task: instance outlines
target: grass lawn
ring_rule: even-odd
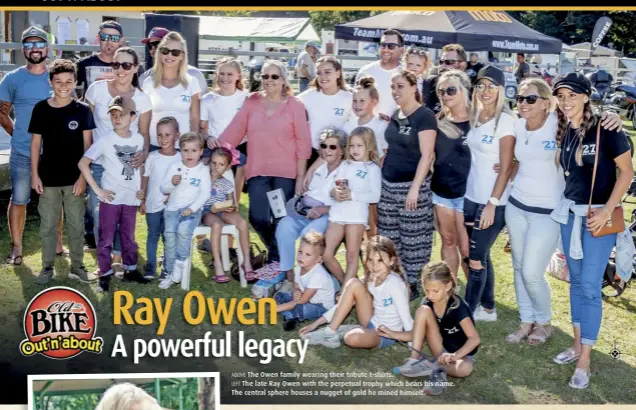
[[[506,239],[502,234],[494,246],[492,255],[496,271],[496,296],[499,319],[497,323],[477,324],[482,341],[476,360],[474,373],[466,380],[449,379],[456,384],[440,397],[369,397],[355,400],[364,403],[566,404],[636,403],[636,392],[633,382],[636,377],[636,342],[633,336],[636,329],[636,287],[629,288],[621,297],[605,301],[601,333],[593,354],[593,375],[590,387],[584,391],[574,391],[566,385],[575,365],[557,366],[551,359],[572,342],[572,331],[570,321],[568,284],[551,278],[554,336],[542,347],[507,344],[503,338],[518,326],[518,314],[514,292],[511,258],[503,249]],[[24,358],[17,349],[23,337],[22,322],[25,306],[42,288],[33,282],[41,267],[37,212],[31,205],[25,234],[24,263],[18,267],[3,265],[0,269],[0,352],[0,374],[7,379],[3,384],[7,392],[16,394],[14,402],[26,399],[26,374],[55,373],[85,373],[179,371],[222,371],[225,375],[222,382],[223,402],[231,403],[229,375],[234,371],[322,371],[389,372],[409,354],[400,344],[381,351],[354,350],[346,347],[334,350],[310,345],[304,364],[299,365],[296,358],[275,359],[270,365],[261,365],[257,359],[235,357],[219,359],[209,358],[194,359],[146,358],[135,366],[130,358],[110,358],[115,335],[123,334],[130,352],[133,339],[155,339],[158,325],[139,326],[113,325],[113,296],[96,295],[90,286],[64,278],[69,268],[68,262],[58,258],[56,265],[57,274],[50,284],[75,287],[89,297],[98,312],[98,335],[105,339],[104,353],[98,356],[86,353],[69,360],[55,361],[40,357]],[[159,290],[156,283],[146,286],[115,281],[114,288],[130,290],[136,297],[173,297],[172,314],[163,338],[200,338],[208,330],[213,332],[213,338],[222,338],[226,330],[245,331],[246,337],[278,339],[296,338],[298,334],[283,332],[280,325],[268,326],[212,325],[208,322],[195,327],[184,322],[181,313],[184,292],[178,287],[165,291]],[[210,257],[195,252],[191,290],[199,290],[207,297],[249,297],[249,289],[242,289],[236,281],[221,285],[211,280]],[[144,263],[146,229],[144,217],[138,217],[136,235],[139,246],[140,266]],[[3,257],[10,249],[9,233],[4,222],[0,226],[0,251]],[[95,254],[86,253],[85,262],[89,270],[96,268]],[[617,361],[608,354],[614,346],[623,354]],[[440,239],[436,237],[433,259],[438,259]],[[241,212],[247,214],[247,197],[243,196]],[[335,402],[322,397],[320,403]],[[414,313],[418,303],[414,301],[411,306]],[[253,403],[263,402],[264,398],[258,398]],[[352,314],[347,321],[355,321]]]

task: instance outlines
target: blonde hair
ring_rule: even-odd
[[[175,117],[169,116],[168,117],[164,117],[160,119],[157,123],[156,128],[158,134],[159,127],[163,125],[172,125],[176,134],[179,135],[179,126],[178,122]]]
[[[193,142],[197,142],[200,146],[201,149],[203,149],[205,144],[205,141],[202,135],[198,133],[194,132],[187,132],[180,136],[179,140],[179,144],[180,150],[186,143]]]
[[[539,96],[544,99],[548,100],[550,103],[546,111],[547,113],[554,111],[556,108],[556,100],[552,93],[552,89],[546,81],[541,78],[535,77],[525,78],[519,85],[519,90],[525,87],[530,87],[534,86],[537,90]]]
[[[126,382],[115,384],[106,390],[95,410],[129,410],[134,408],[138,410],[161,410],[157,400],[142,389],[131,383]]]
[[[457,282],[453,276],[447,263],[443,261],[437,261],[435,262],[430,262],[421,269],[421,277],[422,285],[423,289],[426,281],[439,281],[445,285],[452,283],[448,296],[450,298],[454,300],[450,308],[450,310],[457,308],[460,304],[459,300],[455,295],[457,286]]]
[[[471,82],[468,76],[464,71],[453,69],[443,73],[438,79],[437,84],[438,86],[444,83],[449,83],[457,89],[462,94],[464,103],[468,113],[470,113],[471,107],[471,103],[469,97]],[[435,90],[442,108],[438,118],[438,129],[451,139],[457,139],[462,135],[462,131],[457,127],[449,117],[452,117],[450,108],[444,105],[443,99],[439,92],[439,88]]]
[[[159,50],[169,42],[179,42],[182,46],[183,59],[181,61],[178,71],[178,82],[186,88],[188,84],[187,74],[188,66],[187,43],[180,33],[172,31],[165,35],[157,47],[155,51],[153,73],[153,84],[154,88],[158,88],[160,86],[163,75],[163,65],[160,56],[161,54]]]
[[[426,74],[430,67],[431,63],[428,53],[421,47],[416,46],[412,45],[407,48],[402,59],[403,66],[406,67],[408,63],[408,57],[411,55],[415,55],[420,57],[420,59],[424,59],[425,61],[423,66],[423,70],[422,75]]]
[[[358,127],[351,131],[347,140],[346,149],[346,158],[350,160],[354,159],[351,157],[350,150],[351,139],[354,137],[360,137],[365,145],[365,149],[367,154],[368,160],[377,163],[379,159],[377,151],[376,137],[373,130],[367,127],[362,126]]]
[[[293,90],[289,82],[285,65],[281,61],[270,59],[265,61],[260,72],[264,72],[265,68],[272,65],[277,67],[284,82],[282,89],[282,96],[293,96]],[[261,81],[261,89],[263,89],[263,84]]]
[[[400,261],[395,244],[389,238],[378,235],[373,237],[367,242],[366,253],[364,264],[365,275],[364,280],[365,285],[367,284],[370,278],[367,266],[369,261],[370,254],[375,252],[381,255],[382,252],[386,253],[389,257],[394,259],[394,263],[390,265],[387,264],[388,261],[383,261],[390,271],[394,272],[399,275],[404,282],[405,283],[408,294],[410,294],[410,287],[403,268]]]
[[[505,89],[503,85],[498,85],[498,95],[495,108],[495,114],[494,118],[495,122],[494,131],[493,135],[496,134],[498,123],[502,113],[506,113],[514,118],[518,118],[509,107],[505,100]],[[471,128],[474,128],[478,122],[479,115],[483,108],[483,104],[479,100],[477,96],[478,92],[475,86],[473,93],[471,111],[469,118]]]
[[[326,247],[326,241],[324,235],[314,230],[311,230],[303,235],[300,239],[301,243],[305,243],[311,246],[318,248],[321,256],[323,255]]]
[[[214,81],[215,91],[220,89],[219,77],[218,73],[221,66],[228,65],[235,69],[238,73],[238,78],[235,85],[236,89],[243,91],[245,88],[243,81],[242,69],[241,65],[238,60],[232,57],[224,57],[217,63],[216,68],[216,72]]]
[[[380,97],[379,92],[376,87],[374,77],[369,75],[365,75],[359,79],[356,84],[353,90],[354,93],[365,90],[369,93],[370,98],[373,100],[379,101]]]

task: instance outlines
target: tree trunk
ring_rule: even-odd
[[[198,383],[199,410],[215,410],[214,391],[215,386],[214,378],[208,378],[199,378]]]

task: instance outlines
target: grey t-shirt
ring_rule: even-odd
[[[302,51],[299,55],[297,61],[297,72],[300,77],[300,70],[303,65],[307,65],[307,70],[311,80],[316,77],[316,64],[312,59],[310,54],[306,51]]]
[[[515,76],[518,82],[520,82],[525,78],[524,73],[529,73],[530,71],[530,65],[525,62],[524,62],[520,64],[519,65],[515,73]]]

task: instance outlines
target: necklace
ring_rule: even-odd
[[[565,175],[567,178],[570,174],[570,171],[569,173],[571,159],[574,152],[574,151],[570,149],[575,145],[576,142],[580,142],[577,136],[571,137],[569,132],[570,130],[570,126],[568,123],[568,127],[567,134],[568,138],[571,138],[571,142],[569,139],[566,143],[566,152],[569,152],[567,166],[565,170]]]
[[[529,144],[529,140],[533,133],[538,130],[541,129],[546,122],[548,117],[546,117],[542,122],[540,126],[535,129],[531,130],[530,131],[527,127],[528,126],[526,121],[526,133],[525,145],[527,145]]]

